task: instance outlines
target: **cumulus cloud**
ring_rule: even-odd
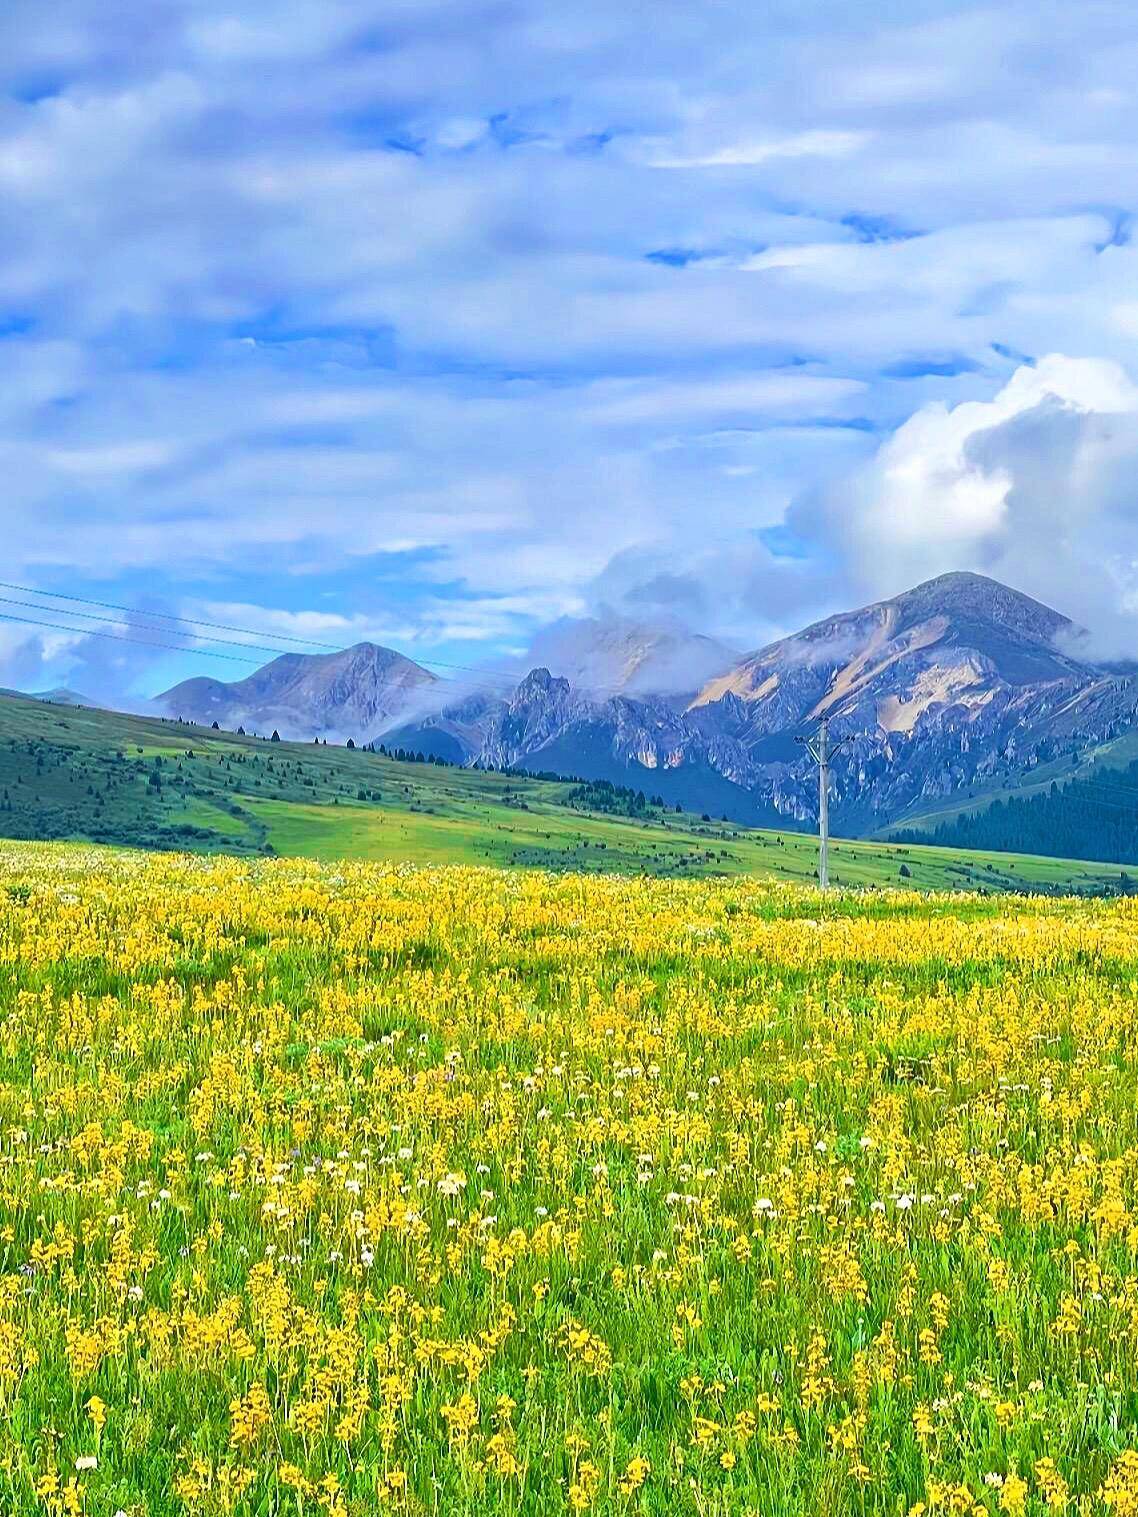
[[[841,487],[798,504],[789,515],[793,528],[839,553],[849,583],[867,593],[891,593],[918,579],[961,567],[984,572],[1046,600],[1091,630],[1094,641],[1081,649],[1112,657],[1138,658],[1138,387],[1117,363],[1055,355],[1019,369],[991,400],[931,405],[917,412],[884,443],[871,463]]]
[[[12,579],[129,600],[151,587],[172,607],[221,602],[343,616],[443,658],[478,644],[489,660],[526,645],[540,624],[597,610],[706,618],[707,630],[749,646],[829,607],[963,560],[1014,577],[1078,614],[1095,555],[1123,636],[1133,596],[1126,499],[1130,414],[1123,373],[1138,374],[1137,264],[1130,223],[1138,163],[1138,22],[1126,6],[1058,7],[959,7],[923,0],[853,31],[842,5],[616,8],[529,0],[499,8],[468,0],[171,1],[145,11],[123,0],[15,7],[0,58],[0,438],[6,554]],[[1084,355],[1083,369],[1025,362],[1047,352]],[[45,670],[66,672],[63,650],[47,643]],[[788,522],[781,546],[763,533]]]

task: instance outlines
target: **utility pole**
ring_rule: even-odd
[[[820,889],[828,889],[829,813],[830,761],[833,753],[850,739],[845,737],[832,744],[830,739],[828,718],[822,716],[817,732],[811,737],[798,737],[796,741],[804,745],[818,767],[819,775],[819,861],[818,876]]]

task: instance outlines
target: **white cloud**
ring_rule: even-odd
[[[450,150],[461,150],[471,147],[485,137],[487,130],[487,124],[484,119],[467,117],[456,117],[442,122],[435,131],[435,141],[442,148]]]
[[[647,162],[654,168],[679,169],[737,167],[758,167],[776,159],[797,159],[809,157],[845,159],[865,146],[869,139],[868,133],[855,131],[811,130],[781,138],[727,143],[701,151],[687,152],[648,148]]]
[[[927,406],[907,421],[882,446],[870,465],[840,488],[798,506],[791,518],[797,529],[829,544],[844,560],[846,582],[867,594],[889,594],[921,578],[965,567],[994,575],[1056,606],[1093,630],[1100,650],[1138,657],[1138,503],[1132,482],[1138,473],[1138,387],[1115,362],[1054,355],[1019,369],[991,401]]]
[[[6,16],[0,143],[5,232],[0,262],[0,453],[6,557],[21,580],[54,572],[120,586],[122,599],[161,576],[186,598],[248,601],[250,571],[265,606],[292,603],[280,590],[303,576],[314,596],[348,585],[347,636],[360,619],[408,636],[525,640],[531,624],[582,609],[610,560],[662,553],[674,574],[730,585],[705,611],[744,642],[809,608],[820,561],[836,568],[833,601],[968,556],[1071,605],[1101,552],[1114,604],[1130,598],[1127,373],[1138,373],[1137,260],[1129,225],[1138,165],[1138,19],[1113,4],[1040,14],[1024,0],[996,8],[916,3],[855,30],[834,0],[807,7],[576,6],[538,0],[491,8],[465,0],[172,1],[145,11],[122,0],[63,0]],[[816,558],[794,565],[753,549],[753,535],[789,509]],[[366,577],[371,555],[408,554],[399,610],[381,619]],[[1041,364],[1008,382],[1021,354],[1089,354],[1091,367]]]
[[[865,392],[867,385],[862,381],[805,374],[791,370],[736,377],[711,379],[705,382],[669,383],[616,380],[602,381],[591,387],[592,412],[600,422],[621,423],[704,418],[710,413],[726,420],[743,419],[758,423],[773,414],[796,413],[814,417],[838,411]]]
[[[174,456],[175,449],[158,440],[147,440],[136,442],[127,441],[100,446],[56,450],[45,453],[45,461],[49,466],[70,474],[89,478],[110,475],[135,474],[159,467],[169,462]]]

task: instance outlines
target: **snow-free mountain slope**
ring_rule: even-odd
[[[673,698],[591,692],[541,670],[529,674],[511,698],[485,698],[470,721],[448,707],[405,733],[410,746],[471,762],[615,778],[650,789],[663,787],[689,805],[706,796],[710,775],[727,782],[726,806],[732,816],[774,813],[808,823],[815,813],[817,784],[795,740],[825,714],[848,743],[834,766],[834,814],[855,828],[872,827],[959,789],[966,793],[1009,782],[1063,750],[1116,735],[1135,720],[1131,681],[1076,658],[1078,631],[1064,615],[983,575],[958,573],[939,577],[891,599],[829,617],[746,657],[709,681],[682,711]]]
[[[338,652],[314,655],[291,653],[282,655],[244,679],[230,684],[209,678],[188,679],[157,697],[157,703],[168,714],[234,731],[239,725],[262,733],[276,728],[284,738],[309,739],[318,736],[365,741],[379,734],[391,721],[406,714],[438,681],[430,672],[393,650],[365,642]]]
[[[773,702],[776,722],[791,709],[813,718],[837,714],[870,688],[892,696],[903,671],[935,669],[943,671],[946,690],[985,686],[995,678],[1014,687],[1085,675],[1089,668],[1061,650],[1060,639],[1072,640],[1077,630],[1065,616],[980,574],[952,573],[934,579],[896,597],[824,619],[739,661],[733,668],[704,685],[692,707],[712,704],[730,693],[747,702]],[[774,699],[789,686],[790,702]]]

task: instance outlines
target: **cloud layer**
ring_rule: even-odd
[[[540,625],[612,605],[637,618],[658,609],[750,646],[814,613],[954,566],[988,569],[1095,625],[1104,646],[1138,653],[1131,461],[1138,352],[1138,266],[1130,233],[1138,178],[1138,21],[1129,5],[917,3],[867,21],[835,3],[633,7],[469,0],[322,0],[289,5],[172,0],[141,13],[125,0],[64,0],[7,16],[0,70],[0,436],[6,555],[13,581],[208,617],[212,606],[241,605],[243,625],[336,641],[371,635],[444,662],[492,662],[527,645]],[[66,679],[92,640],[0,621],[0,682]],[[210,665],[125,647],[106,680],[136,687]]]

